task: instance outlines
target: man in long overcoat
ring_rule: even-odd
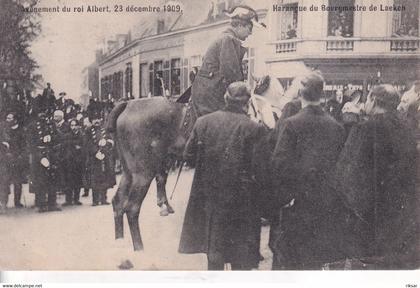
[[[302,87],[299,92],[302,106],[302,110],[295,115],[284,120],[276,130],[276,143],[272,157],[273,177],[277,194],[277,202],[278,212],[282,211],[280,225],[271,228],[279,230],[271,235],[277,235],[278,239],[272,239],[271,248],[275,259],[273,269],[301,270],[320,269],[323,263],[342,258],[339,238],[340,217],[340,205],[338,198],[334,196],[330,178],[331,172],[334,168],[339,154],[344,142],[344,129],[339,123],[321,109],[321,97],[323,90],[323,76],[318,72],[313,72],[302,79]]]
[[[86,162],[87,169],[91,179],[93,206],[102,205],[107,205],[111,204],[107,200],[107,190],[116,184],[115,172],[113,164],[113,146],[114,144],[110,135],[106,131],[103,125],[100,113],[96,113],[91,116],[92,126],[86,130],[84,144],[85,142],[87,156],[86,158],[87,164]]]
[[[208,270],[223,270],[225,263],[231,263],[233,269],[239,269],[244,270],[258,267],[259,257],[258,225],[260,220],[257,206],[258,192],[255,186],[252,164],[254,145],[264,132],[263,127],[249,119],[246,114],[250,93],[245,83],[237,82],[230,85],[225,97],[227,105],[225,109],[204,116],[198,119],[186,146],[184,154],[185,159],[196,168],[193,184],[185,216],[179,249],[180,253],[206,253],[208,258]]]
[[[64,178],[66,199],[64,205],[83,205],[80,201],[80,190],[83,185],[83,176],[85,164],[85,158],[83,146],[84,142],[84,137],[82,128],[79,125],[77,120],[73,118],[69,123],[70,130],[65,139],[63,153],[62,158],[63,156],[62,162],[65,168]]]
[[[56,191],[67,194],[68,189],[69,191],[70,183],[66,183],[66,176],[69,172],[69,167],[66,162],[65,156],[66,150],[66,145],[71,132],[70,128],[69,123],[64,120],[64,112],[60,110],[55,110],[53,114],[54,126],[56,133],[56,141],[55,150],[57,162],[57,172],[55,182],[55,187]],[[67,202],[68,199],[66,197],[66,201],[63,206],[67,206],[72,203]]]
[[[26,147],[26,138],[24,129],[17,119],[14,113],[9,113],[6,118],[7,125],[6,132],[8,136],[9,140],[9,150],[11,158],[8,164],[9,172],[10,176],[8,185],[10,190],[10,185],[13,184],[14,194],[14,206],[17,208],[22,208],[23,206],[21,203],[22,188],[22,184],[26,183],[26,179],[27,175],[25,174],[28,170],[29,163],[28,162]]]
[[[227,88],[231,83],[244,80],[244,76],[242,66],[242,61],[246,50],[241,44],[252,32],[254,20],[258,20],[256,12],[251,8],[247,6],[239,6],[234,9],[231,15],[231,27],[222,33],[209,47],[203,58],[203,62],[201,67],[198,72],[192,85],[192,102],[198,117],[224,108],[225,104],[223,98]]]
[[[351,257],[359,259],[366,264],[373,264],[372,268],[379,269],[414,269],[419,267],[419,247],[418,243],[419,235],[418,196],[415,191],[416,171],[416,143],[413,133],[407,124],[397,116],[396,109],[399,102],[399,95],[395,88],[390,85],[380,85],[373,89],[366,103],[365,109],[370,119],[355,125],[351,130],[337,166],[337,172],[338,190],[350,212],[349,223],[349,235],[352,235]]]
[[[48,118],[45,112],[46,110],[45,106],[41,105],[36,105],[37,117],[28,127],[28,138],[27,142],[29,147],[30,157],[30,187],[31,191],[35,192],[35,205],[39,207],[39,212],[41,213],[49,211],[59,211],[62,209],[57,206],[56,189],[57,170],[58,162],[56,150],[58,143],[58,138],[56,129],[51,119]]]

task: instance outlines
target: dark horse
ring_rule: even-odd
[[[157,185],[158,203],[162,204],[163,210],[168,209],[169,213],[173,211],[167,199],[165,187],[170,164],[181,157],[188,133],[192,128],[195,119],[193,111],[188,109],[187,105],[170,101],[163,97],[152,97],[154,98],[138,99],[117,105],[110,113],[108,119],[108,130],[113,132],[123,169],[123,174],[117,192],[112,201],[114,211],[115,229],[115,239],[123,238],[123,217],[126,213],[133,243],[134,250],[142,250],[143,246],[139,226],[139,215],[141,206],[150,186],[152,180],[156,178]],[[268,99],[282,97],[278,85],[266,85],[265,89],[257,92]],[[187,102],[179,98],[177,102]],[[272,86],[275,89],[267,89]]]
[[[113,132],[123,169],[122,177],[117,191],[112,201],[114,213],[116,239],[123,238],[123,217],[126,213],[135,251],[143,249],[139,225],[139,215],[141,206],[153,179],[156,177],[158,198],[158,202],[171,212],[173,211],[168,202],[165,189],[169,159],[175,159],[181,156],[186,141],[182,129],[187,109],[185,104],[172,102],[162,96],[144,99],[138,99],[117,105],[110,114],[108,120],[108,129]]]

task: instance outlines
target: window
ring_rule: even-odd
[[[289,3],[291,4],[286,4],[282,5],[283,8],[281,12],[280,21],[280,39],[283,40],[297,38],[297,34],[298,12],[298,3]]]
[[[163,95],[167,96],[166,95],[167,92],[170,93],[170,61],[166,60],[165,62],[164,60],[164,64],[163,69],[164,67],[163,74],[163,88],[165,93]]]
[[[176,95],[180,95],[181,91],[181,59],[177,58],[178,59],[172,59],[171,62],[171,76],[170,74],[171,82],[171,93],[173,96]]]
[[[127,67],[125,73],[125,96],[128,97],[133,97],[132,84],[132,68],[131,63],[127,63]]]
[[[152,95],[154,95],[154,89],[153,91],[154,83],[154,78],[155,80],[154,71],[154,65],[152,62],[149,66],[149,93]]]
[[[394,5],[399,6],[404,6],[406,10],[402,11],[393,11],[392,30],[392,37],[403,37],[407,36],[418,37],[419,35],[419,7],[420,5],[418,0],[394,0]]]
[[[150,90],[149,89],[147,84],[148,82],[148,64],[146,63],[142,63],[141,65],[140,63],[139,74],[140,72],[139,79],[139,88],[140,98],[143,97],[147,97]]]
[[[189,86],[189,78],[188,65],[189,63],[188,58],[184,58],[186,59],[183,59],[183,66],[182,70],[183,76],[183,87],[182,91],[185,91]]]
[[[111,76],[110,74],[110,85],[109,94],[111,94],[112,98],[116,99],[120,99],[122,97],[123,93],[123,73],[124,72],[120,71],[115,73]],[[108,97],[108,95],[105,96]]]
[[[107,76],[106,76],[102,78],[101,79],[101,99],[105,99],[106,98],[108,93],[108,89]]]
[[[164,83],[163,82],[163,61],[155,61],[154,64],[153,77],[150,79],[153,79],[153,88],[152,92],[153,96],[163,96],[163,91],[162,87]]]
[[[345,7],[354,7],[354,0],[329,0],[329,7],[342,7],[344,11],[330,11],[328,15],[328,36],[347,37],[353,37],[354,17],[354,12],[350,9],[345,9]]]
[[[191,57],[190,66],[191,70],[195,67],[199,70],[202,64],[202,59],[201,55],[196,55]]]

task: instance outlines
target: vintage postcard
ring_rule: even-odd
[[[414,270],[419,269],[420,113],[420,0],[43,0],[0,0],[0,195],[0,270],[83,271],[124,270],[229,271]],[[417,283],[407,280],[402,287],[417,287]]]

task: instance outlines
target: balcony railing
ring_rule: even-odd
[[[327,40],[326,43],[326,50],[329,51],[353,51],[354,47],[354,40],[343,40],[339,39],[341,40]]]
[[[308,39],[296,39],[280,40],[268,43],[273,46],[274,58],[282,58],[305,57],[309,55],[326,55],[324,56],[335,54],[339,55],[343,54],[354,55],[365,55],[389,53],[396,53],[405,54],[420,53],[420,38],[394,38],[390,37],[348,38],[338,38],[326,37],[328,38]]]
[[[391,51],[404,52],[416,51],[419,50],[420,42],[420,40],[416,39],[405,39],[403,40],[399,39],[397,40],[391,40],[390,43],[390,49]]]
[[[284,40],[286,41],[279,42],[275,44],[276,53],[286,53],[295,52],[297,49],[297,40]]]

